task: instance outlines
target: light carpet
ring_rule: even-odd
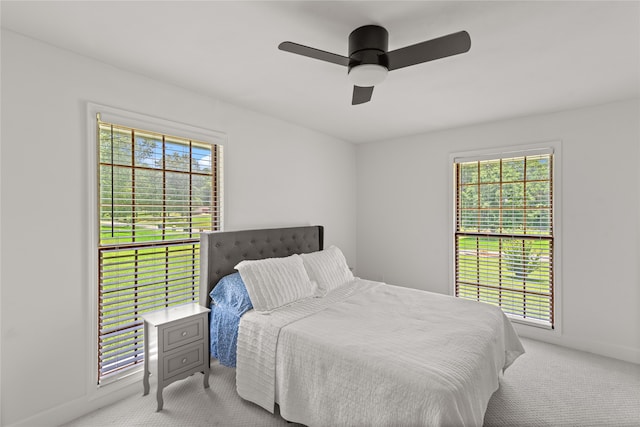
[[[640,426],[640,365],[633,364],[528,339],[522,339],[526,352],[505,373],[499,389],[490,400],[485,418],[485,426],[534,427],[552,426],[613,427]],[[65,425],[69,427],[132,426],[236,426],[240,427],[261,426],[297,426],[284,421],[278,414],[273,415],[258,407],[239,398],[235,390],[235,370],[212,362],[209,390],[203,389],[201,373],[170,385],[164,391],[164,409],[156,414],[155,386],[147,396],[136,395],[81,417]]]

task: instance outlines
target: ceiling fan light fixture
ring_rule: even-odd
[[[388,73],[388,69],[382,65],[374,64],[361,64],[351,68],[348,74],[353,85],[361,87],[372,87],[384,81]]]

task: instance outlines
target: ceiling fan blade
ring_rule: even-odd
[[[336,54],[324,51],[306,46],[291,42],[287,41],[281,43],[278,47],[281,50],[292,53],[328,62],[334,63],[339,65],[348,66],[349,62],[349,58]]]
[[[413,65],[438,59],[467,52],[471,46],[471,41],[469,35],[466,31],[462,31],[437,38],[395,50],[387,53],[389,64],[389,71]]]
[[[352,105],[356,105],[365,103],[370,101],[371,99],[374,87],[373,86],[369,87],[354,86],[353,94],[352,99]]]

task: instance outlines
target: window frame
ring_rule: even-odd
[[[562,224],[561,220],[562,192],[562,141],[550,141],[545,142],[517,145],[508,145],[492,148],[462,151],[449,153],[448,183],[449,189],[449,232],[448,236],[449,264],[449,291],[452,296],[456,296],[456,256],[455,252],[456,226],[457,217],[456,212],[456,159],[463,158],[474,158],[474,160],[485,160],[512,157],[537,152],[548,149],[553,150],[552,187],[553,243],[554,260],[553,269],[553,311],[554,325],[552,329],[546,324],[541,325],[534,320],[530,321],[504,313],[514,324],[516,330],[524,336],[542,338],[550,335],[560,335],[562,330]]]
[[[219,228],[224,229],[224,148],[227,143],[227,137],[225,133],[104,105],[88,102],[86,108],[87,132],[86,136],[87,146],[87,177],[85,190],[87,195],[87,242],[86,259],[87,272],[85,293],[87,322],[86,333],[86,355],[87,388],[89,400],[94,400],[106,394],[126,392],[129,385],[139,382],[142,377],[142,368],[129,370],[101,384],[95,384],[98,377],[98,349],[96,344],[98,340],[98,308],[97,304],[99,280],[98,270],[99,266],[98,249],[100,240],[98,230],[99,197],[98,184],[99,175],[98,131],[97,114],[105,122],[115,123],[137,129],[151,130],[162,134],[173,135],[217,145],[220,147],[220,157],[217,170],[219,214]]]

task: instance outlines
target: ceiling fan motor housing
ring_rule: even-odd
[[[366,64],[371,64],[380,65],[386,68],[389,68],[389,62],[386,54],[388,50],[388,33],[386,29],[380,26],[374,25],[368,25],[357,28],[349,36],[349,71],[356,66]]]

